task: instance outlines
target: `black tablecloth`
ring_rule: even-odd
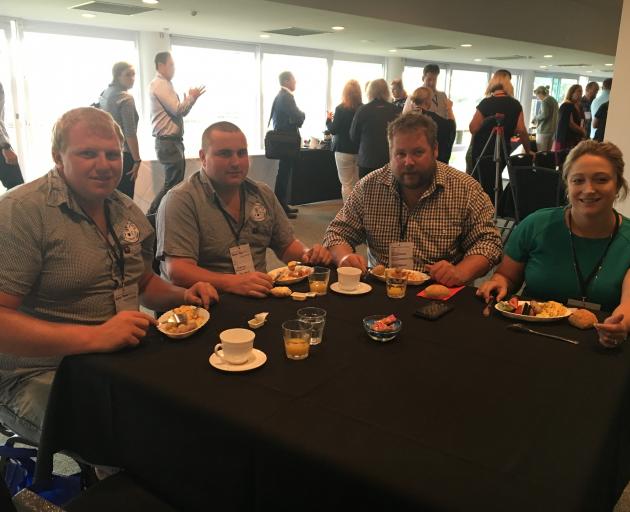
[[[225,295],[213,309],[210,323],[195,336],[176,343],[154,332],[138,348],[114,354],[67,357],[60,366],[51,395],[40,455],[40,476],[46,473],[46,453],[65,448],[92,462],[124,467],[151,491],[183,510],[284,510],[297,507],[303,510],[379,507],[389,510],[610,510],[628,477],[629,453],[630,350],[626,346],[610,352],[599,347],[594,332],[581,332],[564,323],[539,324],[540,329],[581,340],[578,346],[506,330],[509,320],[497,315],[485,319],[472,289],[465,289],[450,300],[456,310],[434,323],[411,316],[422,301],[408,292],[406,300],[386,299],[383,284],[371,281],[374,291],[362,297],[345,297],[332,293],[305,303],[284,299],[257,300]],[[221,330],[241,325],[261,310],[271,312],[267,324],[256,332],[255,346],[268,354],[267,364],[249,373],[225,374],[208,365],[208,358]],[[280,326],[306,304],[324,307],[329,312],[323,342],[302,362],[285,358]],[[384,345],[370,340],[363,331],[362,316],[395,313],[404,321],[400,338]]]
[[[341,199],[341,185],[339,181],[334,155],[331,150],[307,149],[302,149],[298,160],[292,171],[289,194],[289,203],[297,205],[337,199]]]

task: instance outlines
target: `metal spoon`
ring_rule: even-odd
[[[508,329],[524,332],[554,339],[570,343],[576,345],[580,344],[578,341],[566,338],[559,336],[546,333],[539,331],[534,330],[527,327],[520,323],[517,323],[508,325]]]

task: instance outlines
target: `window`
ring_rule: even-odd
[[[272,103],[280,88],[278,77],[282,71],[291,71],[296,79],[297,84],[295,94],[296,103],[299,109],[305,112],[306,118],[303,126],[300,130],[303,141],[312,137],[322,139],[325,126],[327,106],[328,70],[327,59],[318,57],[264,53],[262,60],[262,87],[264,111],[264,122],[266,126],[271,110]]]
[[[258,67],[254,51],[231,50],[173,44],[172,53],[176,66],[176,73],[173,80],[174,86],[181,98],[190,87],[204,85],[206,90],[186,117],[184,134],[187,157],[197,157],[203,132],[208,125],[220,121],[229,121],[237,125],[245,133],[250,149],[260,149],[260,140]]]
[[[137,53],[134,41],[39,32],[24,31],[22,43],[24,73],[26,78],[27,106],[27,150],[23,152],[26,160],[23,170],[25,181],[30,181],[46,173],[53,165],[50,153],[50,138],[53,125],[60,115],[70,109],[83,106],[88,106],[97,101],[100,94],[111,81],[111,69],[114,62],[126,60],[137,68]],[[107,56],[107,58],[96,58],[96,56]]]
[[[405,89],[410,96],[413,92],[413,91],[423,85],[422,76],[424,66],[417,66],[405,65],[402,78]],[[440,65],[441,71],[437,78],[437,83],[436,88],[440,91],[446,91],[447,89],[446,85],[447,71]]]
[[[554,96],[559,103],[563,101],[567,92],[570,87],[578,82],[577,78],[560,78],[559,80],[557,79],[553,80],[557,83],[557,87],[554,87],[555,91]]]
[[[551,93],[553,83],[553,79],[551,77],[541,76],[535,76],[534,81],[532,93],[532,101],[531,106],[530,115],[529,119],[532,120],[539,112],[541,103],[533,92],[537,88],[541,86],[548,87]]]
[[[10,65],[8,50],[9,50],[7,34],[4,29],[0,29],[0,83],[2,84],[5,96],[4,100],[4,124],[10,140],[14,147],[17,147],[17,141],[15,121],[15,115],[13,107],[12,88]]]
[[[361,62],[345,60],[334,60],[332,68],[331,85],[331,96],[332,102],[331,107],[333,108],[341,102],[341,97],[344,86],[348,80],[353,79],[357,80],[360,84],[363,95],[363,102],[367,103],[367,97],[365,93],[365,87],[368,81],[380,78],[384,78],[384,69],[382,64],[378,63]]]

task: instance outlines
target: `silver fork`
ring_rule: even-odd
[[[524,332],[554,339],[570,343],[576,345],[580,344],[578,341],[566,338],[559,336],[546,333],[539,331],[537,331],[527,327],[520,323],[517,323],[508,325],[508,329]]]

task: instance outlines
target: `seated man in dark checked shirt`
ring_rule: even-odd
[[[368,267],[365,259],[353,251],[357,245],[367,242],[369,265],[394,266],[390,258],[391,250],[407,252],[407,267],[428,272],[434,280],[447,286],[462,285],[482,276],[499,261],[502,253],[502,242],[493,221],[493,208],[489,198],[484,192],[478,182],[466,174],[436,160],[438,152],[435,122],[426,116],[412,112],[395,119],[388,127],[390,163],[359,181],[345,204],[327,228],[323,244],[330,250],[337,266],[354,266],[365,271]]]

